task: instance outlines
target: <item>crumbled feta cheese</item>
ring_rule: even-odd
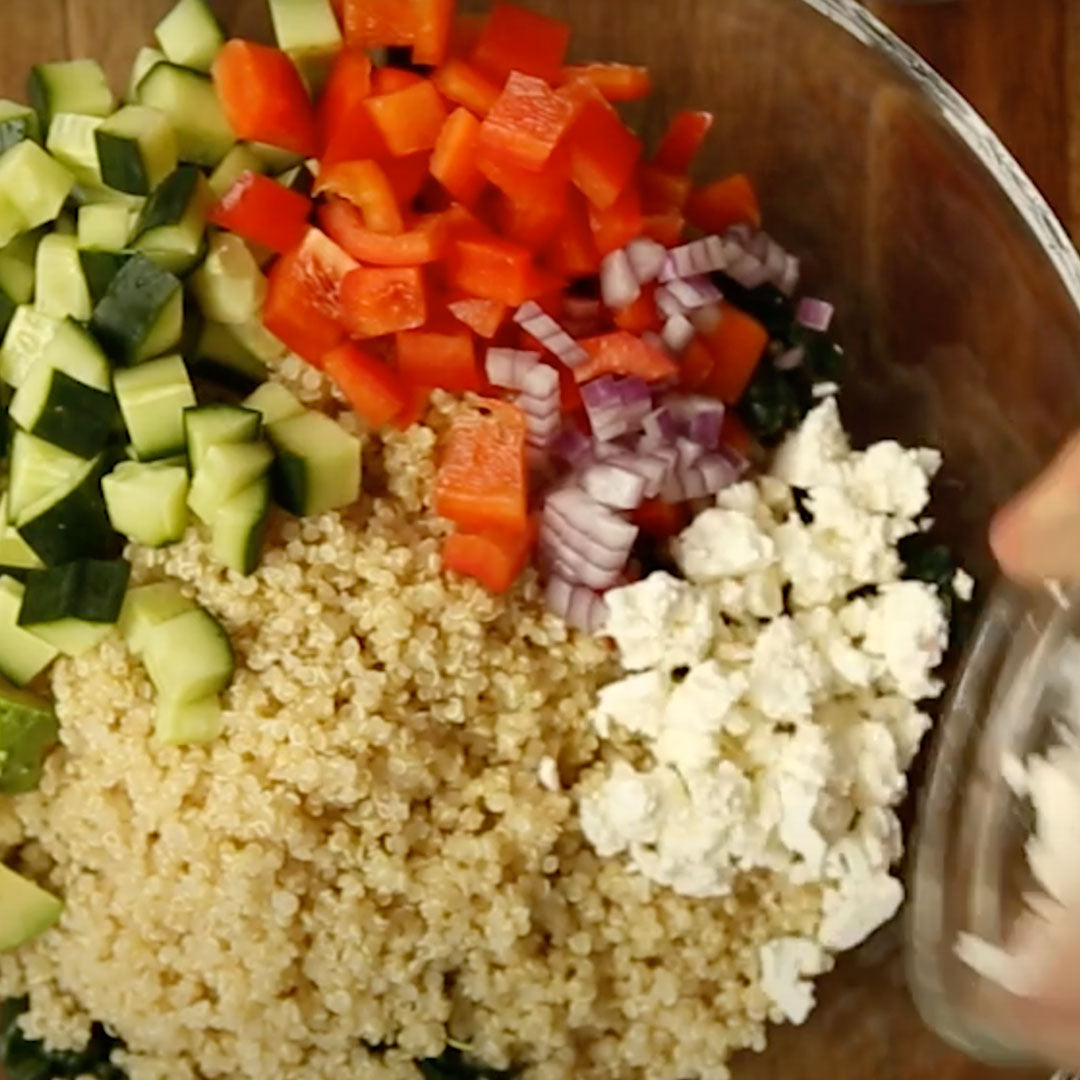
[[[658,570],[640,582],[606,592],[605,597],[609,615],[606,630],[615,640],[624,667],[633,672],[656,666],[671,668],[693,664],[704,658],[713,637],[713,622],[707,598],[690,584]]]
[[[537,777],[542,787],[551,792],[557,792],[561,790],[561,783],[556,760],[550,756],[543,756],[540,761],[537,770]]]
[[[656,738],[660,733],[670,690],[670,680],[665,672],[657,670],[650,670],[631,675],[602,687],[597,696],[597,702],[592,714],[593,727],[601,737],[608,737],[611,723],[615,723],[630,732]]]
[[[841,472],[841,464],[850,454],[850,445],[841,423],[836,398],[830,397],[809,413],[801,426],[785,440],[778,450],[773,463],[772,474],[794,487],[807,489],[822,484],[837,483]]]
[[[797,1025],[804,1023],[813,1010],[815,999],[812,978],[823,973],[828,968],[828,959],[820,944],[807,938],[785,937],[768,942],[760,948],[761,979],[762,991],[775,1004],[786,1019]]]
[[[844,951],[855,947],[895,916],[903,901],[904,889],[900,881],[885,871],[855,882],[846,881],[835,887],[827,889],[823,895],[823,915],[817,938],[825,947],[838,951]]]
[[[680,567],[690,581],[702,583],[718,579],[744,575],[752,571],[764,569],[775,560],[775,545],[772,539],[760,529],[752,517],[740,511],[716,508],[703,511],[679,537],[676,546],[676,556]]]
[[[901,581],[884,586],[878,595],[868,600],[869,612],[864,647],[869,654],[883,658],[886,671],[896,689],[911,700],[930,698],[940,693],[941,684],[930,675],[941,664],[948,641],[948,624],[943,606],[933,586],[920,581]]]
[[[789,617],[781,616],[764,627],[755,645],[749,674],[750,680],[749,699],[765,716],[777,720],[802,720],[811,715],[815,700],[826,684],[825,668],[818,653],[806,640]]]
[[[876,513],[916,519],[929,503],[929,481],[937,472],[941,462],[939,453],[928,456],[918,450],[909,450],[892,440],[877,443],[858,456],[853,466],[850,485],[853,496],[864,508]]]
[[[963,602],[970,602],[974,596],[975,582],[971,575],[962,569],[958,569],[955,573],[952,580],[952,585],[953,591],[958,599]]]
[[[665,812],[666,792],[661,775],[638,773],[626,762],[616,762],[611,773],[598,792],[582,800],[580,814],[583,833],[601,857],[618,854],[634,844],[650,844],[657,839]]]

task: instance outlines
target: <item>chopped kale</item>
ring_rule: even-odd
[[[417,1059],[416,1065],[425,1080],[513,1080],[518,1070],[498,1070],[472,1061],[459,1049],[449,1046],[438,1058]]]
[[[110,1062],[112,1052],[123,1044],[110,1034],[99,1024],[93,1025],[91,1037],[85,1049],[79,1052],[47,1050],[43,1043],[24,1037],[17,1020],[28,1009],[28,1000],[24,997],[5,1001],[0,1007],[0,1067],[6,1080],[48,1080],[92,1076],[104,1080],[124,1080],[125,1072]]]

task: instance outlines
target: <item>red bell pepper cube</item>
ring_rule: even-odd
[[[327,353],[324,359],[324,370],[343,393],[351,408],[374,428],[382,427],[400,414],[408,401],[409,397],[405,382],[390,366],[353,343],[346,342]]]
[[[631,181],[642,151],[641,141],[628,129],[614,109],[597,92],[589,90],[568,138],[571,180],[595,208],[605,210],[612,206]]]
[[[240,39],[233,39],[224,45],[213,62],[212,76],[222,107],[230,126],[239,139],[266,143],[308,157],[318,154],[319,141],[314,110],[299,72],[287,54],[280,50]]]
[[[404,221],[392,186],[383,168],[374,160],[340,163],[321,171],[314,186],[314,195],[328,194],[343,198],[361,211],[366,227],[376,232],[396,235],[404,232]]]
[[[476,533],[456,532],[445,539],[442,552],[443,568],[463,576],[472,577],[492,593],[500,594],[508,591],[520,576],[528,562],[535,543],[537,530],[535,526],[522,531],[489,531]]]
[[[636,101],[648,96],[653,90],[652,76],[646,67],[619,63],[591,63],[564,67],[562,75],[563,84],[585,82],[601,93],[604,98],[611,102],[627,102]]]
[[[676,377],[680,370],[662,347],[651,344],[635,334],[621,329],[610,333],[586,339],[580,343],[590,358],[587,362],[574,368],[574,375],[580,385],[604,375],[635,376],[652,383]]]
[[[518,306],[534,295],[536,287],[532,254],[529,249],[488,233],[488,235],[459,235],[452,244],[447,271],[448,281],[460,290],[473,296],[500,301],[511,306]]]
[[[389,94],[417,85],[425,81],[424,77],[417,73],[407,69],[391,66],[385,66],[374,69],[372,81],[372,94],[377,96]]]
[[[732,305],[724,304],[722,310],[722,316],[714,328],[702,335],[713,357],[714,366],[702,388],[729,405],[737,404],[748,386],[766,350],[769,340],[768,332],[759,322]]]
[[[662,328],[663,323],[655,301],[656,283],[650,283],[643,286],[637,299],[629,305],[613,314],[615,325],[621,329],[634,334],[642,334],[647,331],[659,332]]]
[[[583,196],[574,188],[567,192],[566,208],[561,226],[553,236],[546,253],[548,264],[567,277],[586,277],[596,274],[599,270],[601,259],[590,225],[589,212]]]
[[[642,234],[643,218],[639,193],[636,183],[630,182],[614,204],[606,209],[601,209],[591,204],[588,209],[590,225],[597,248],[601,257],[624,246]]]
[[[469,59],[474,51],[489,17],[485,14],[475,13],[462,13],[455,16],[451,25],[448,55],[452,57],[463,59]]]
[[[441,94],[450,101],[465,107],[478,116],[485,116],[500,96],[500,88],[474,67],[463,60],[453,57],[447,61],[432,74],[432,81]]]
[[[392,155],[402,157],[434,147],[447,114],[443,101],[434,85],[430,81],[425,80],[403,89],[367,99],[366,106]]]
[[[388,158],[380,162],[395,193],[399,205],[406,207],[410,206],[422,190],[429,175],[430,156],[427,151],[398,158]]]
[[[307,232],[312,203],[307,197],[261,174],[245,171],[224,194],[208,216],[211,223],[280,254],[287,252],[301,243]]]
[[[663,214],[653,214],[645,215],[642,227],[642,235],[657,241],[667,247],[677,246],[682,242],[685,229],[685,220],[681,212],[673,210]]]
[[[448,54],[456,0],[411,0],[416,18],[412,55],[413,63],[433,66],[441,64]]]
[[[651,163],[643,165],[639,171],[639,178],[643,209],[648,214],[668,212],[672,210],[683,211],[690,196],[692,185],[691,178],[684,174],[668,172]]]
[[[422,270],[418,267],[361,267],[349,274],[342,284],[341,303],[342,317],[347,330],[352,337],[361,339],[372,338],[421,327],[427,322],[427,302]]]
[[[389,160],[389,151],[373,119],[361,99],[359,108],[344,116],[341,122],[328,133],[320,163],[323,168],[342,162],[368,159]]]
[[[536,13],[506,2],[497,2],[481,33],[472,55],[475,64],[501,83],[514,71],[539,77],[552,84],[559,82],[571,31],[567,23]]]
[[[315,366],[321,366],[323,357],[343,339],[344,331],[331,308],[336,308],[336,299],[329,294],[320,274],[314,270],[310,255],[301,246],[289,252],[276,261],[269,273],[267,294],[263,309],[263,320],[265,327],[290,349]]]
[[[344,131],[360,114],[366,118],[363,102],[370,95],[372,86],[372,64],[369,56],[360,50],[343,49],[335,58],[317,105],[317,122],[324,152],[335,134]]]
[[[690,391],[698,391],[707,383],[715,365],[715,359],[709,348],[701,338],[695,337],[684,350],[680,358],[679,369],[680,367],[679,380],[681,386]]]
[[[394,236],[376,232],[366,227],[359,211],[344,200],[331,196],[318,208],[317,215],[320,223],[329,235],[352,257],[362,262],[382,266],[417,266],[437,261],[446,251],[448,235],[447,224],[441,215],[434,215],[418,220],[402,234]]]
[[[735,224],[746,224],[758,227],[761,223],[761,212],[756,193],[749,179],[744,174],[738,174],[716,181],[692,193],[686,205],[686,216],[691,223],[707,233],[722,233]]]
[[[536,251],[541,251],[561,227],[566,208],[565,191],[564,187],[555,198],[532,201],[525,199],[512,198],[502,193],[496,193],[494,204],[494,219],[499,233],[508,239]]]
[[[485,381],[478,365],[473,334],[462,325],[446,330],[414,330],[397,333],[396,338],[398,371],[410,382],[456,392],[481,391],[485,388]]]
[[[645,501],[635,510],[630,513],[629,518],[631,522],[639,527],[644,534],[659,540],[667,540],[679,534],[690,522],[690,511],[686,504],[667,503],[657,499],[650,499]]]
[[[713,114],[702,111],[682,110],[674,116],[656,152],[654,160],[657,167],[670,173],[683,174],[688,172],[714,122]]]
[[[570,95],[557,93],[542,79],[515,71],[510,74],[501,95],[484,119],[481,129],[481,139],[488,157],[504,160],[523,169],[537,171],[543,168],[573,123],[580,104]]]
[[[346,42],[351,47],[365,49],[392,46],[408,46],[414,43],[416,36],[416,17],[411,0],[344,0],[343,22]]]
[[[475,202],[485,185],[485,178],[478,168],[476,158],[480,135],[480,123],[475,116],[464,107],[458,107],[447,119],[439,136],[430,160],[430,172],[455,199],[468,206]]]
[[[470,297],[463,298],[449,302],[446,308],[453,316],[476,333],[479,337],[489,340],[494,338],[504,324],[509,310],[508,305],[494,300]]]
[[[403,432],[423,419],[428,409],[432,388],[406,383],[406,402],[400,413],[395,416],[392,421],[392,426]]]
[[[477,168],[498,189],[513,199],[519,201],[548,202],[562,206],[565,201],[568,185],[568,159],[561,151],[556,153],[543,169],[537,172],[522,168],[501,157],[492,156],[481,144],[477,159]]]

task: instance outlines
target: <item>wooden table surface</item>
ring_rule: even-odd
[[[897,0],[867,0],[868,4],[965,94],[1005,141],[1073,233],[1080,239],[1080,0],[958,0],[937,4],[907,4]],[[125,71],[137,46],[144,43],[155,18],[167,5],[167,0],[2,0],[5,17],[19,16],[0,31],[0,96],[22,97],[27,64],[33,59],[95,53],[112,72]],[[998,1072],[924,1045],[929,1054],[925,1069],[905,1063],[907,1046],[896,1045],[895,1077],[913,1080],[991,1080]],[[860,1080],[868,1074],[852,1056],[841,1066],[842,1053],[821,1066],[840,1080]],[[891,1029],[901,1042],[926,1040],[912,1014]],[[781,1061],[800,1057],[799,1032],[777,1031],[776,1039],[784,1048]],[[239,21],[240,30],[250,27],[252,5],[245,0],[214,0],[220,11],[247,9]],[[849,1012],[835,1017],[838,1039],[861,1019]],[[859,1012],[873,1012],[878,1002],[850,1003]],[[624,17],[632,18],[632,4],[652,4],[658,0],[631,0]],[[907,1001],[901,988],[893,988],[892,1002]],[[750,1068],[755,1077],[781,1074]],[[798,1076],[824,1074],[799,1068]],[[911,1013],[906,1003],[895,1007]]]

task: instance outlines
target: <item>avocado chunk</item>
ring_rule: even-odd
[[[39,783],[44,760],[50,750],[56,745],[58,737],[58,722],[53,708],[47,700],[31,692],[18,689],[0,678],[0,794],[21,794],[35,789]]]
[[[57,922],[64,907],[60,900],[6,866],[0,865],[0,910],[5,914],[0,923],[0,953],[18,948],[43,933]]]

